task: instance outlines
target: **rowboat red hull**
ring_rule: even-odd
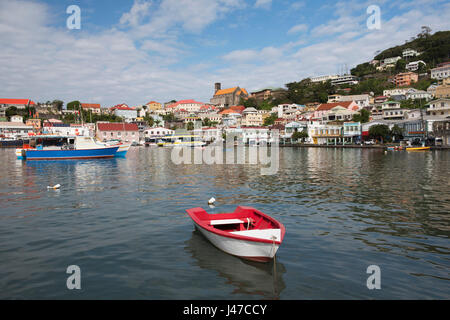
[[[285,230],[284,225],[273,218],[251,207],[239,206],[233,213],[208,214],[203,208],[196,208],[188,209],[187,212],[193,221],[196,227],[210,242],[223,251],[228,253],[245,259],[262,262],[270,261],[275,255],[284,238]]]

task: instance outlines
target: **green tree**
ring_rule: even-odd
[[[175,121],[175,117],[173,113],[169,113],[167,114],[162,116],[164,121],[170,122],[174,122]]]
[[[257,108],[257,109],[262,110],[271,110],[273,106],[271,102],[272,101],[267,100],[264,100]]]
[[[202,122],[202,126],[209,127],[211,126],[211,122],[209,118],[206,117]]]
[[[63,101],[59,100],[53,100],[52,105],[60,112],[62,110],[64,103]]]
[[[271,115],[265,118],[264,121],[263,125],[266,126],[273,125],[278,117],[277,113],[271,113]]]
[[[147,124],[151,127],[153,126],[155,122],[153,118],[154,117],[148,116],[147,113],[144,117],[144,121],[148,123]]]
[[[388,137],[389,137],[390,133],[389,127],[386,125],[374,125],[370,127],[369,131],[369,135],[370,137],[381,141],[382,144]]]
[[[194,123],[190,121],[190,122],[187,123],[186,128],[189,132],[190,131],[194,130]]]
[[[5,112],[6,117],[10,118],[12,116],[17,115],[19,114],[18,109],[17,107],[13,106],[9,107],[8,107]]]
[[[252,98],[245,99],[241,98],[239,104],[247,108],[251,107],[255,108],[259,107],[257,105],[256,99]]]
[[[395,71],[398,72],[404,72],[406,69],[406,61],[402,59],[401,59],[397,61],[395,67]]]
[[[81,109],[81,105],[80,101],[72,101],[68,103],[67,104],[67,110],[79,110]]]
[[[400,128],[396,123],[392,128],[390,132],[391,136],[395,137],[394,138],[394,140],[399,140],[403,138],[403,128]]]
[[[370,113],[369,111],[365,109],[361,109],[358,114],[353,115],[352,121],[357,122],[364,123],[368,122],[370,117]]]
[[[304,142],[304,139],[308,138],[309,135],[308,134],[306,131],[297,131],[293,133],[291,137],[292,140],[301,140],[301,142]]]

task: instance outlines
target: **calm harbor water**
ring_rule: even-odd
[[[0,149],[0,299],[450,299],[450,241],[450,152],[438,151],[419,153],[393,152],[386,154],[381,150],[302,148],[280,148],[278,175],[260,176],[260,165],[175,165],[170,158],[171,149],[137,147],[130,150],[126,158],[78,161],[21,161],[15,159],[14,150]],[[237,205],[249,205],[275,217],[286,226],[286,236],[274,263],[263,264],[247,262],[219,251],[195,230],[184,209],[200,206],[214,213],[233,211]],[[368,265],[378,265],[381,270],[381,290],[369,290],[366,285]],[[68,265],[78,265],[81,269],[81,290],[67,290]],[[207,200],[213,196],[217,199],[216,208],[208,209]],[[47,186],[60,183],[61,190],[47,190]]]

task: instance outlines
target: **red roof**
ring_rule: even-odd
[[[239,111],[237,112],[242,113],[242,111],[246,108],[243,106],[232,106],[229,108],[235,111]]]
[[[137,124],[133,123],[98,123],[96,128],[100,131],[137,131],[139,130]]]
[[[347,108],[354,102],[352,101],[345,101],[345,102],[327,103],[319,105],[319,107],[315,110],[318,111],[327,111],[332,109],[337,106],[341,106],[345,108]]]
[[[190,100],[183,100],[177,101],[176,105],[177,104],[200,104],[204,105],[202,104],[204,103],[196,101],[192,99],[188,99]]]
[[[112,111],[117,110],[134,110],[136,109],[132,108],[125,104],[119,104],[111,108]]]
[[[242,113],[245,108],[244,106],[232,106],[219,112],[219,114],[223,114],[236,113],[242,114]]]
[[[35,104],[32,100],[28,99],[0,99],[0,104],[9,104],[26,105],[35,105]]]
[[[94,108],[98,109],[100,108],[100,104],[95,104],[85,103],[81,103],[82,108]]]

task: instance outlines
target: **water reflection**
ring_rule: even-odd
[[[247,294],[253,296],[259,296],[268,299],[278,299],[281,293],[285,288],[285,284],[283,279],[283,275],[286,271],[284,265],[278,261],[266,263],[260,263],[248,261],[232,256],[223,252],[216,248],[196,230],[194,230],[189,240],[185,242],[185,250],[190,253],[199,267],[203,269],[208,269],[216,271],[219,275],[225,279],[227,284],[231,284],[236,289],[232,290],[234,294]]]

